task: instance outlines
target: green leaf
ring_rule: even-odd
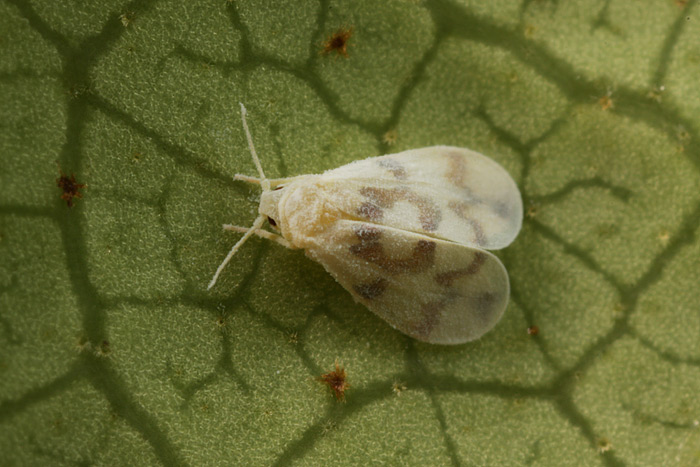
[[[700,293],[700,143],[700,30],[697,1],[512,1],[176,2],[100,2],[7,0],[0,7],[0,413],[0,456],[3,465],[105,464],[226,465],[310,464],[619,465],[700,465]],[[422,344],[399,333],[354,301],[323,269],[299,252],[254,237],[241,249],[212,291],[205,290],[213,272],[239,235],[220,231],[223,223],[249,225],[256,216],[259,190],[233,178],[234,173],[255,174],[240,121],[238,101],[245,103],[258,152],[270,178],[316,173],[366,157],[437,144],[468,147],[493,157],[515,177],[522,191],[527,216],[520,237],[500,254],[512,280],[511,302],[501,323],[478,341],[453,348]],[[337,362],[346,369],[350,386],[342,403],[318,379]],[[351,30],[346,51],[322,53],[330,36]],[[56,179],[78,183],[62,193]]]

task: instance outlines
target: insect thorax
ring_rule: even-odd
[[[323,186],[315,176],[309,176],[288,185],[281,189],[263,194],[259,210],[261,214],[272,217],[277,223],[283,237],[297,248],[312,248],[317,245],[325,230],[336,222],[341,215],[329,200]]]

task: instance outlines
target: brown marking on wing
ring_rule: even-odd
[[[361,242],[350,247],[350,252],[356,256],[364,260],[375,264],[385,271],[392,274],[404,273],[408,272],[415,273],[424,271],[430,268],[434,263],[435,258],[436,242],[424,240],[419,240],[414,247],[410,256],[407,258],[396,259],[387,257],[379,240],[381,236],[381,230],[370,226],[361,225],[354,229],[356,236]]]
[[[457,216],[464,220],[469,220],[469,212],[471,208],[471,204],[461,201],[451,200],[448,204],[449,209],[453,211]]]
[[[465,158],[461,153],[455,152],[451,152],[445,155],[448,159],[448,168],[445,174],[445,176],[451,183],[460,188],[466,188],[465,176],[467,171],[467,166]]]
[[[481,224],[469,216],[469,213],[471,209],[471,205],[468,203],[453,200],[448,203],[448,207],[461,219],[470,225],[474,233],[476,243],[479,245],[483,245],[487,243],[487,239],[482,228]]]
[[[374,222],[381,222],[384,213],[382,209],[375,204],[370,202],[366,202],[361,204],[357,211],[358,215],[367,219]]]
[[[362,243],[377,242],[381,236],[382,232],[381,229],[365,224],[355,225],[352,230]]]
[[[475,297],[474,296],[474,301],[477,305],[479,310],[483,311],[487,309],[492,307],[494,302],[497,298],[497,294],[490,292],[485,292]]]
[[[368,199],[379,207],[384,208],[391,208],[401,197],[400,189],[388,189],[372,187],[364,187],[360,189],[360,194]]]
[[[398,162],[392,159],[387,159],[379,160],[379,166],[386,169],[391,172],[394,177],[399,180],[406,180],[407,176],[405,168]]]
[[[385,291],[389,283],[384,279],[380,278],[372,282],[353,286],[354,291],[363,298],[368,300],[372,300],[382,295]]]
[[[389,189],[372,187],[364,187],[360,190],[360,194],[368,198],[368,202],[362,204],[358,210],[358,215],[371,219],[364,212],[383,217],[383,213],[377,213],[385,209],[391,209],[397,201],[404,200],[416,206],[419,211],[419,220],[423,229],[427,231],[436,231],[441,220],[441,212],[438,206],[426,198],[420,196],[406,188],[393,188]]]
[[[487,323],[493,319],[492,314],[493,308],[499,297],[498,293],[490,292],[484,292],[471,298],[472,308],[476,314],[476,315],[483,323]]]
[[[454,281],[460,278],[478,273],[481,267],[486,262],[487,256],[485,253],[476,251],[474,258],[470,264],[465,268],[457,269],[437,274],[435,277],[435,281],[440,285],[446,287],[450,287]]]
[[[427,339],[430,335],[433,329],[439,324],[442,311],[445,308],[446,304],[444,300],[425,303],[421,307],[421,318],[419,321],[412,323],[412,329],[416,335],[423,339]]]
[[[499,201],[494,204],[494,210],[496,214],[500,217],[505,219],[507,218],[512,219],[513,215],[512,214],[514,206],[507,202],[503,201]]]

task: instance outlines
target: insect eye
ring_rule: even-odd
[[[275,226],[277,226],[277,224],[275,220],[268,216],[267,219],[270,225]]]

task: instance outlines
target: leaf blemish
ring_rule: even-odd
[[[603,111],[607,111],[613,108],[614,107],[614,103],[612,97],[613,92],[612,89],[608,89],[608,90],[605,95],[601,97],[598,99],[598,103],[601,108]]]
[[[537,216],[539,209],[539,204],[531,203],[527,209],[526,213],[525,213],[528,218],[534,218]]]
[[[75,346],[77,351],[80,352],[90,351],[90,350],[92,346],[91,342],[85,336],[81,335],[77,338],[76,344]]]
[[[599,453],[603,454],[608,451],[612,450],[612,444],[609,439],[602,437],[604,438],[600,438],[597,442],[597,445]]]
[[[348,57],[347,49],[349,40],[352,36],[353,32],[353,28],[351,27],[347,29],[341,27],[327,39],[324,44],[321,53],[325,55],[335,52],[337,55],[341,55],[346,58]]]
[[[103,340],[100,344],[100,345],[95,348],[95,352],[94,352],[96,357],[107,357],[110,355],[111,351],[110,345],[108,341],[107,340]]]
[[[383,135],[382,140],[385,144],[389,145],[393,145],[397,141],[398,137],[398,133],[396,129],[390,129]]]
[[[392,384],[392,391],[396,396],[400,396],[402,392],[406,390],[407,389],[406,384],[400,381],[397,381]]]
[[[345,401],[345,392],[350,386],[347,380],[347,374],[344,368],[339,365],[337,361],[335,363],[335,370],[320,376],[319,381],[327,385],[331,390],[338,401]]]
[[[60,177],[56,179],[57,186],[62,190],[61,199],[64,200],[69,208],[73,206],[73,198],[82,198],[82,193],[78,190],[86,188],[86,184],[77,183],[74,173],[69,177],[60,170]]]
[[[136,14],[132,11],[127,11],[123,13],[122,13],[119,18],[121,22],[124,27],[128,27],[134,19]]]

